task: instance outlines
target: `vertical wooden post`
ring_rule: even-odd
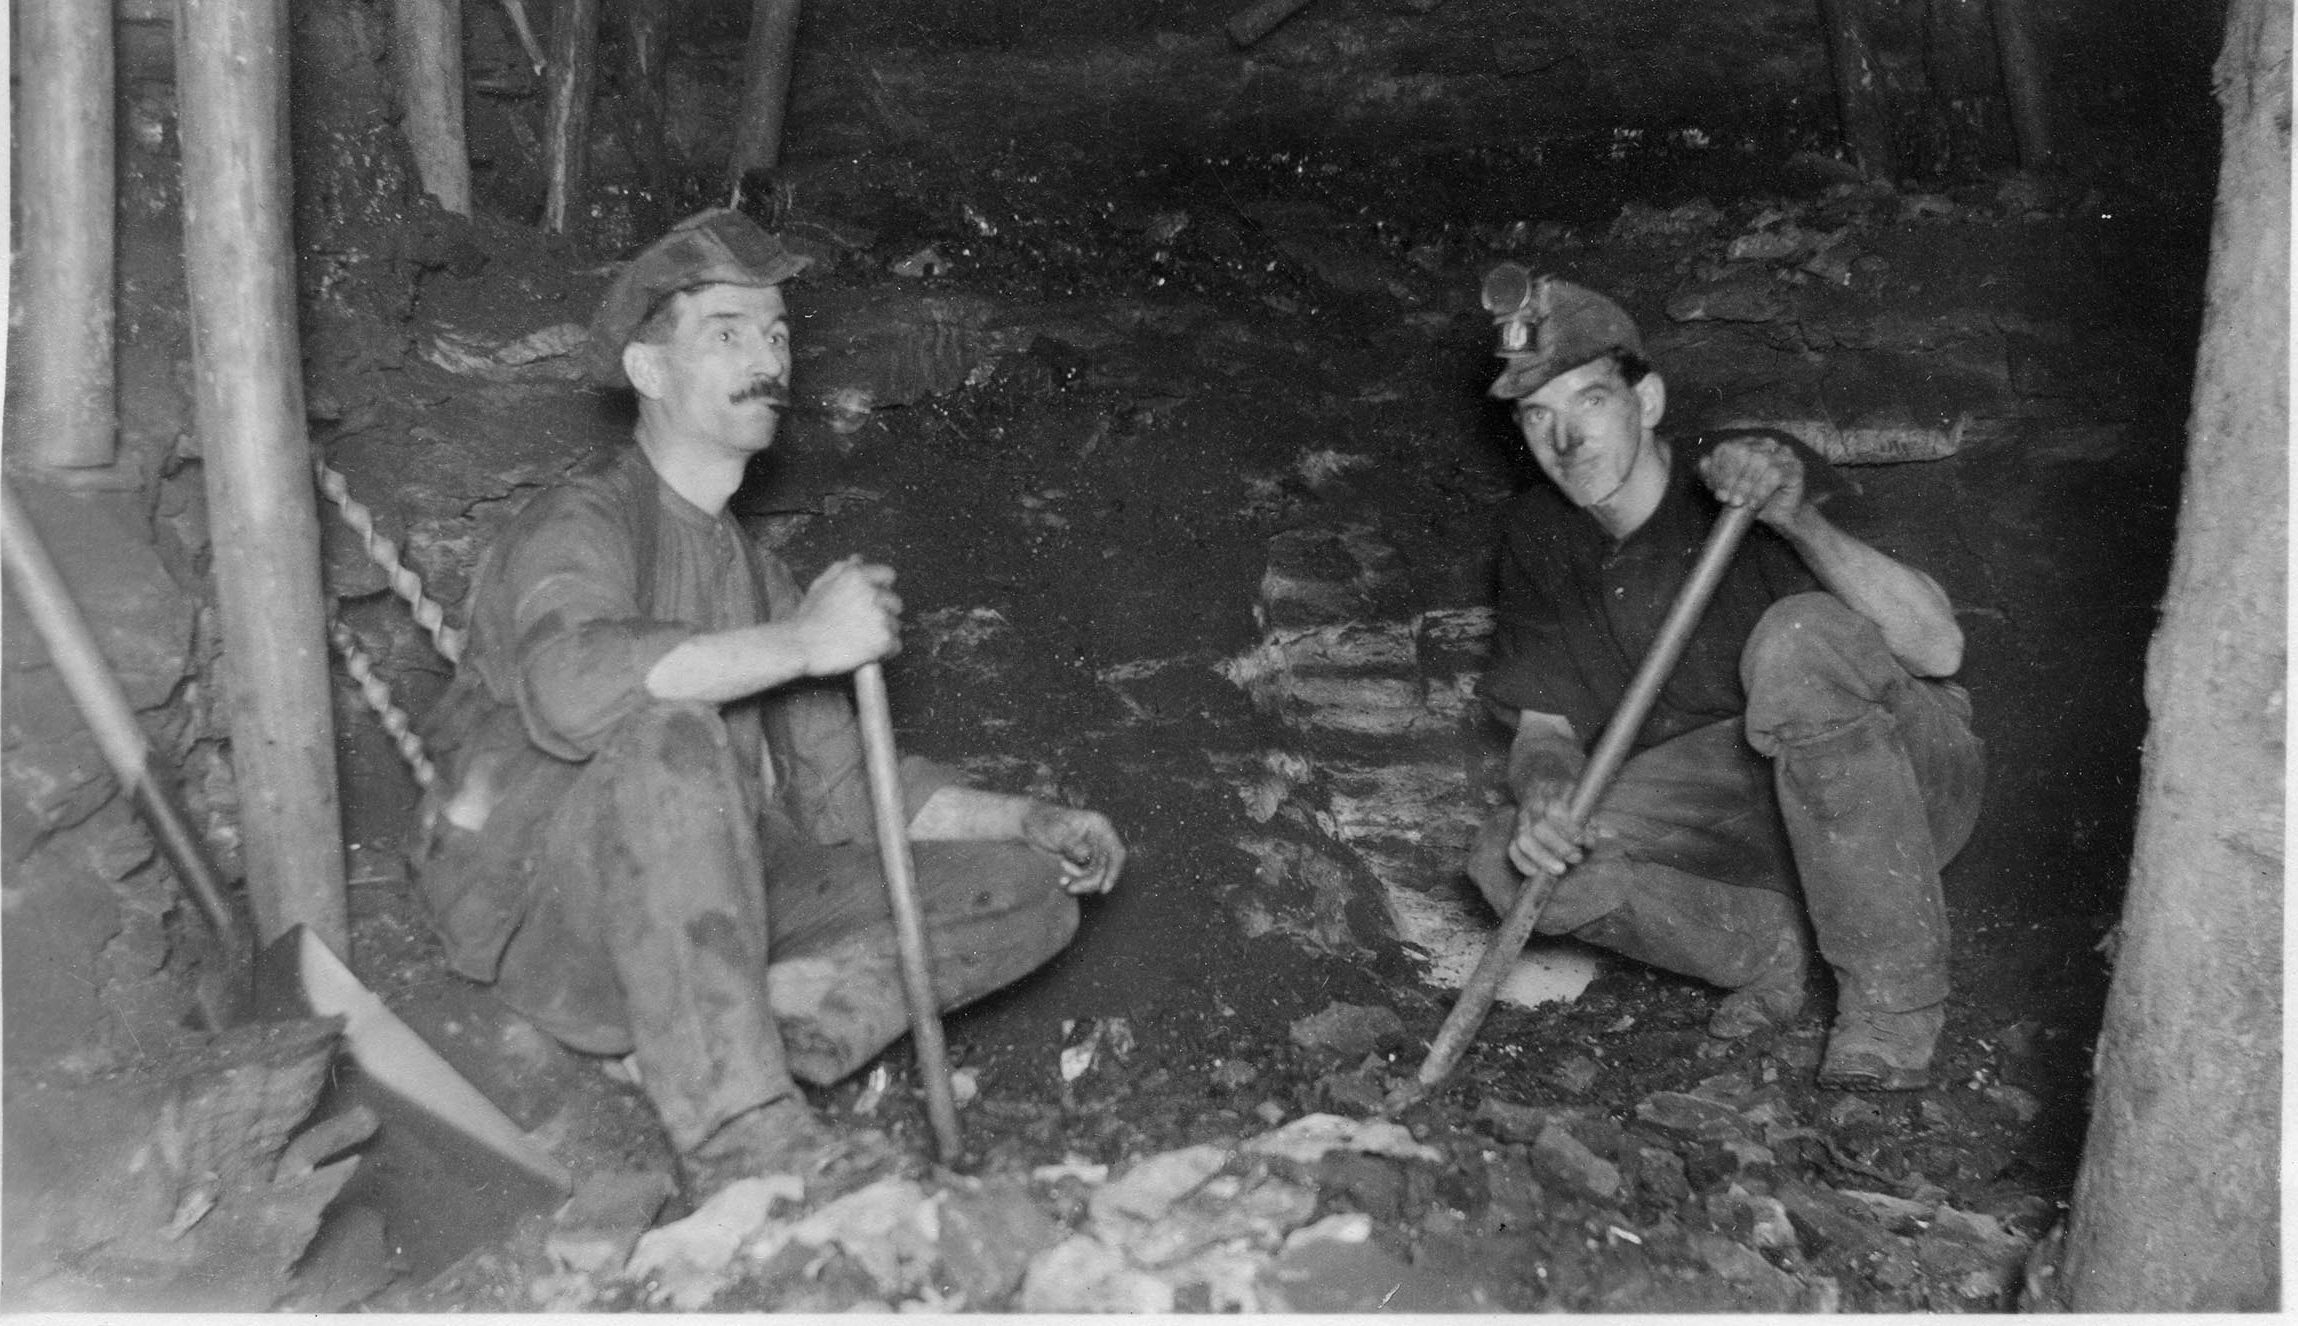
[[[2035,43],[2028,13],[2028,0],[1991,0],[1991,15],[2019,164],[2022,170],[2039,171],[2046,168],[2054,150],[2048,107],[2048,82],[2041,53]]]
[[[751,23],[744,59],[744,84],[736,121],[734,147],[728,166],[730,191],[738,186],[746,172],[773,169],[779,164],[802,0],[753,0]]]
[[[1889,178],[1897,172],[1883,100],[1880,70],[1876,61],[1866,19],[1865,0],[1818,0],[1818,9],[1828,44],[1837,91],[1844,140],[1856,166],[1865,174]]]
[[[626,82],[632,97],[634,123],[632,127],[633,150],[651,188],[661,192],[671,185],[667,121],[667,58],[672,22],[677,5],[659,0],[618,0],[615,6],[624,35],[628,65]]]
[[[111,464],[116,456],[114,63],[112,7],[108,0],[16,0],[14,63],[21,101],[14,137],[22,232],[20,346],[22,455],[49,467],[99,467]]]
[[[552,233],[564,233],[587,194],[589,121],[595,72],[600,0],[559,0],[554,9],[551,35],[546,141],[547,188],[543,228]]]
[[[194,353],[196,418],[203,456],[228,690],[226,696],[250,892],[262,941],[300,923],[341,952],[348,952],[344,865],[320,575],[319,533],[301,384],[285,131],[287,0],[177,0],[175,35],[184,196],[185,255]]]
[[[2287,1213],[2284,1052],[2287,767],[2282,713],[2286,711],[2293,21],[2290,0],[2232,0],[2216,75],[2223,144],[2173,565],[2146,667],[2147,730],[2128,897],[2096,1055],[2089,1125],[2066,1231],[2064,1307],[2076,1313],[2272,1313],[2288,1304],[2282,1273]]]
[[[468,216],[471,206],[471,180],[465,132],[462,44],[462,0],[394,0],[394,57],[404,124],[422,185],[448,212]]]
[[[1923,15],[1923,63],[1929,106],[1925,154],[1914,164],[1917,174],[1944,175],[1982,163],[1992,163],[2008,140],[2007,119],[2002,109],[2001,84],[1991,23],[1983,7],[1971,0],[1925,0]]]

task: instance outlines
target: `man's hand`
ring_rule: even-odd
[[[808,676],[839,676],[898,653],[900,647],[899,624],[901,601],[892,588],[895,576],[891,567],[863,562],[859,556],[851,556],[829,566],[812,582],[790,621],[803,639]]]
[[[1559,875],[1582,859],[1592,836],[1587,829],[1574,826],[1568,814],[1572,785],[1542,781],[1528,786],[1521,792],[1515,834],[1509,846],[1509,860],[1521,873]]]
[[[1075,895],[1106,893],[1115,885],[1127,853],[1109,819],[1098,812],[1033,801],[1022,814],[1020,836],[1029,845],[1062,858],[1066,890]]]
[[[1777,528],[1785,528],[1801,514],[1805,496],[1803,463],[1793,450],[1772,437],[1727,440],[1715,446],[1700,462],[1700,473],[1718,499],[1728,506],[1752,506],[1758,520]]]

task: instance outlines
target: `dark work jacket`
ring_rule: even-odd
[[[636,443],[627,443],[589,456],[567,479],[533,499],[496,538],[479,564],[468,600],[469,638],[453,684],[424,721],[423,736],[440,773],[425,802],[416,873],[454,970],[478,980],[492,979],[504,947],[545,879],[536,878],[553,809],[620,721],[651,703],[644,677],[664,654],[698,633],[734,629],[787,616],[803,597],[788,567],[748,537],[730,513],[707,515],[661,482]],[[874,833],[859,730],[843,678],[803,680],[719,708],[744,779],[738,791],[766,843],[802,837],[824,845],[870,842]],[[901,760],[905,804],[910,815],[956,773],[914,756]],[[450,832],[442,812],[460,798],[485,820],[476,832]]]
[[[1766,435],[1792,446],[1804,462],[1806,491],[1816,503],[1858,490],[1826,461],[1794,437],[1769,430],[1734,428],[1675,443],[1667,490],[1649,520],[1618,542],[1545,480],[1515,498],[1505,514],[1496,578],[1493,662],[1477,688],[1483,698],[1511,708],[1558,715],[1568,720],[1584,749],[1592,746],[1613,714],[1694,563],[1721,508],[1697,473],[1698,462],[1717,442]],[[1757,523],[1743,543],[1632,748],[1640,751],[1701,726],[1745,712],[1746,698],[1740,679],[1740,656],[1759,618],[1778,598],[1822,588],[1799,554],[1771,528]]]

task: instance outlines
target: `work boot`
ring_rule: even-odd
[[[1888,712],[1879,711],[1806,740],[1778,743],[1777,789],[1817,947],[1836,974],[1840,1008],[1927,1008],[1949,996],[1949,926],[1938,861],[1920,785]]]
[[[1808,969],[1807,950],[1798,932],[1783,932],[1773,958],[1755,979],[1731,991],[1712,1015],[1706,1029],[1709,1036],[1721,1041],[1734,1041],[1788,1024],[1800,1014],[1805,1004]]]
[[[785,1175],[799,1179],[805,1186],[807,1203],[822,1202],[851,1191],[899,1167],[903,1156],[883,1133],[873,1129],[837,1130],[824,1123],[800,1097],[786,1096],[739,1114],[679,1159],[688,1199],[698,1207],[714,1193],[743,1178]]]
[[[1930,1066],[1945,1017],[1945,1001],[1924,1008],[1902,1012],[1846,1010],[1839,1013],[1831,1032],[1817,1081],[1820,1087],[1839,1090],[1892,1091],[1918,1090],[1930,1084]]]

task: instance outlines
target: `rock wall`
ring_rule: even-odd
[[[809,154],[863,150],[882,134],[971,155],[1050,124],[1107,123],[1112,151],[1155,150],[1139,127],[1162,125],[1174,150],[1252,134],[1317,136],[1337,120],[1410,142],[1457,134],[1494,141],[1632,128],[1699,127],[1713,134],[1790,135],[1806,146],[1834,143],[1836,102],[1814,0],[1558,0],[1532,7],[1513,0],[1318,0],[1246,50],[1223,31],[1239,0],[1148,0],[1080,9],[1033,0],[874,0],[807,10],[793,95],[791,150]],[[2162,114],[2203,74],[2215,46],[2224,0],[2168,8],[2133,0],[2036,0],[2031,9],[2064,144],[2077,156],[2105,151],[2115,135],[2177,130]],[[1909,173],[2003,166],[2011,155],[1988,6],[1975,0],[1870,0],[1867,5],[1895,147]],[[722,160],[729,132],[710,108],[731,104],[739,70],[691,59],[672,76],[688,152]],[[697,30],[741,30],[747,3],[709,0],[691,11]]]

